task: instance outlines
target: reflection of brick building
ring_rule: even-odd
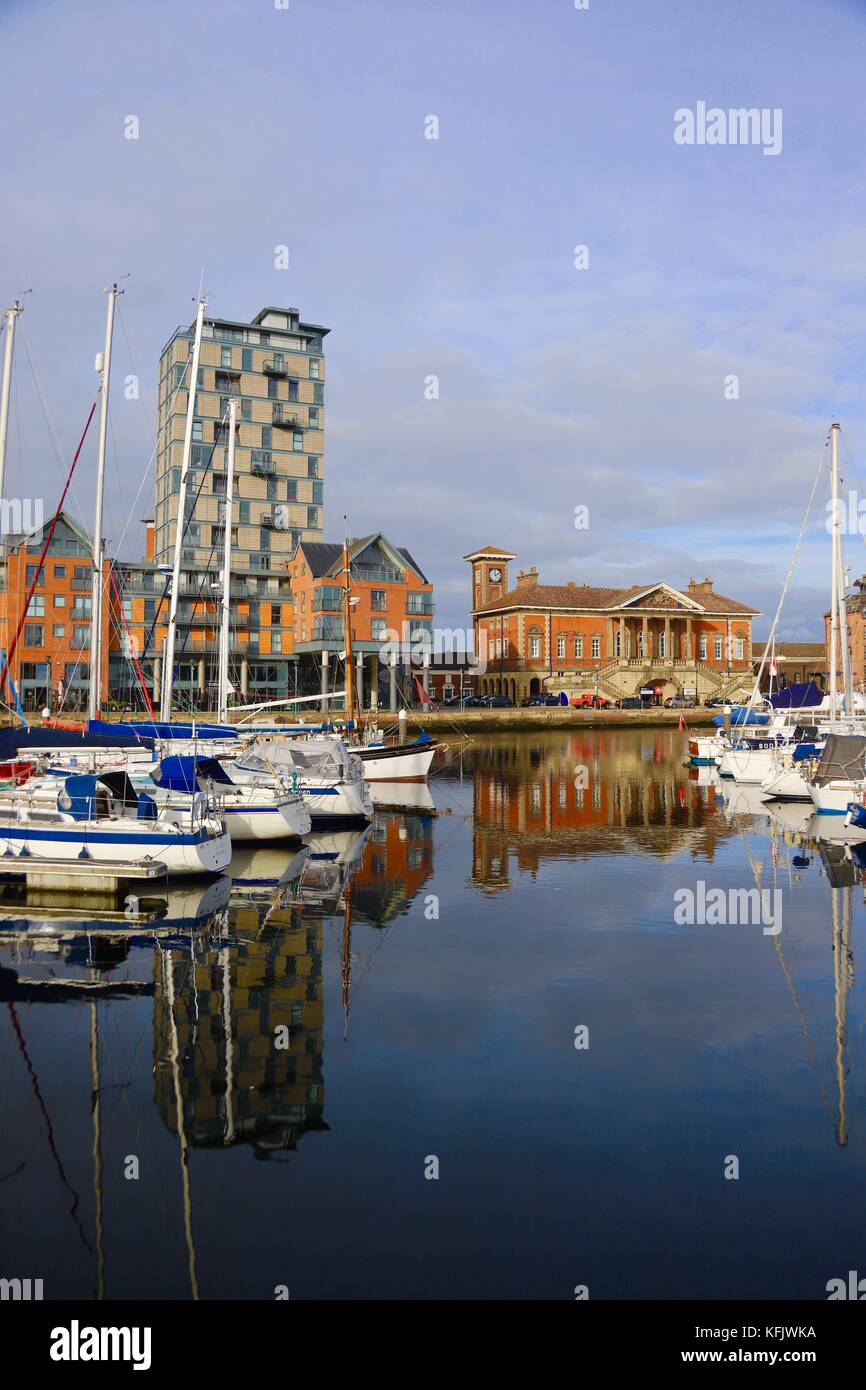
[[[535,875],[547,859],[588,857],[594,853],[642,852],[670,859],[690,843],[709,861],[713,860],[716,842],[732,833],[715,814],[715,789],[694,784],[681,764],[681,748],[672,732],[655,730],[638,746],[632,731],[611,729],[602,733],[589,731],[535,744],[525,741],[505,749],[483,748],[470,754],[475,787],[472,883],[487,894],[510,889],[512,868]]]
[[[480,679],[481,693],[502,693],[515,700],[543,692],[597,692],[613,698],[634,694],[646,683],[660,684],[666,694],[686,689],[697,690],[700,697],[732,691],[743,684],[748,687],[751,670],[751,624],[758,610],[715,592],[711,578],[690,582],[684,591],[662,582],[615,588],[581,584],[541,584],[536,570],[520,571],[512,588],[508,571],[514,555],[497,547],[483,547],[465,556],[472,571],[472,608],[476,652],[486,660],[486,674]]]
[[[276,1150],[294,1149],[305,1132],[324,1129],[322,923],[302,917],[295,905],[272,912],[263,931],[255,907],[239,907],[235,915],[235,941],[222,948],[209,946],[191,962],[188,955],[166,951],[161,958],[154,1008],[156,1102],[170,1128],[175,1130],[174,1039],[169,1001],[172,991],[185,1131],[190,1145],[208,1147],[250,1142],[260,1158]],[[288,1031],[288,1047],[278,1047],[276,1030],[283,1024]]]
[[[364,851],[363,860],[352,880],[352,906],[355,915],[373,926],[383,926],[406,909],[433,872],[433,819],[429,816],[378,812]]]

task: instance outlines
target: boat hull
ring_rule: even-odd
[[[180,876],[221,873],[227,868],[231,858],[231,841],[228,831],[171,834],[170,830],[147,832],[107,827],[79,828],[73,825],[54,826],[0,823],[0,856],[78,860],[90,856],[94,862],[112,863],[127,862],[131,859],[165,863],[169,876]]]
[[[311,825],[311,816],[302,799],[279,801],[270,806],[240,805],[225,804],[223,810],[230,835],[233,843],[270,842],[300,838],[309,832]]]
[[[361,780],[353,783],[336,783],[331,786],[300,783],[299,788],[302,794],[313,825],[338,822],[357,823],[369,820],[373,814],[373,803]]]
[[[365,781],[410,782],[422,782],[426,780],[438,745],[429,742],[421,746],[392,747],[386,746],[354,750],[361,759]]]

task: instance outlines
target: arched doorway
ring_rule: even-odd
[[[531,697],[539,695],[541,690],[539,677],[533,677],[530,682],[529,693]]]

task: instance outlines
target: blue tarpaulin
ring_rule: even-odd
[[[230,778],[220,763],[215,759],[172,755],[162,759],[153,775],[154,782],[166,790],[191,794],[200,789],[199,779],[205,779],[224,784],[233,785]]]
[[[770,702],[774,708],[780,709],[820,707],[825,697],[825,693],[815,681],[804,683],[793,684],[777,692],[770,697]]]
[[[769,718],[768,714],[760,714],[748,706],[732,707],[731,716],[731,725],[759,725],[766,724]],[[723,727],[725,722],[725,715],[714,716],[713,723],[716,727]]]
[[[212,739],[237,740],[238,730],[230,725],[145,721],[112,722],[93,720],[88,723],[89,732],[106,736],[114,731],[129,737],[169,739],[173,738],[184,739]]]

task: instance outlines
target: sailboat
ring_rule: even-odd
[[[866,733],[853,731],[850,719],[854,706],[853,684],[848,639],[842,540],[839,521],[838,492],[838,442],[839,424],[831,425],[832,554],[830,638],[829,732],[819,760],[809,773],[809,792],[817,814],[847,815],[850,804],[860,799],[866,780]],[[841,722],[839,716],[837,668],[841,640],[843,707],[849,721]]]
[[[96,873],[103,864],[143,860],[165,863],[169,875],[221,873],[231,861],[231,841],[217,802],[201,791],[184,807],[160,805],[145,793],[138,793],[124,772],[104,772],[93,774],[78,773],[46,779],[34,779],[0,799],[0,856],[90,862]]]

